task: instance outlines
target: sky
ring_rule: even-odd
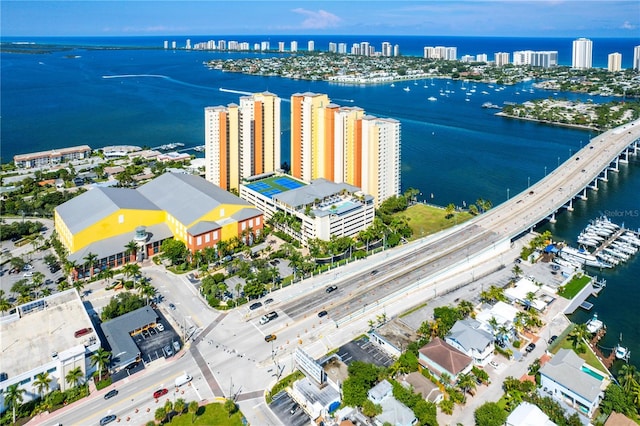
[[[1,37],[18,36],[144,36],[177,35],[382,35],[564,37],[632,37],[640,39],[640,0],[493,0],[440,1],[422,0],[405,1],[359,0],[290,1],[266,0],[223,0],[175,1],[150,0],[132,1],[113,0],[99,1],[55,1],[1,0],[0,5],[0,33]]]

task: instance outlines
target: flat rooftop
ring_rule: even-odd
[[[18,313],[3,316],[0,322],[0,371],[4,372],[10,378],[36,368],[51,361],[53,352],[60,353],[81,344],[88,342],[91,337],[98,339],[95,330],[79,338],[74,337],[74,333],[80,329],[93,327],[89,317],[78,294],[74,288],[18,306]]]
[[[286,176],[271,176],[259,180],[244,184],[248,188],[259,193],[264,196],[271,197],[274,195],[304,186],[306,185],[299,181]]]

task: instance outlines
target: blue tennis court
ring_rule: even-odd
[[[263,179],[259,181],[246,184],[246,187],[259,193],[264,196],[269,197],[284,192],[305,186],[305,184],[290,178],[280,176],[282,177],[271,177]]]

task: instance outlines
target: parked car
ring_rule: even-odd
[[[166,357],[171,357],[173,355],[173,351],[170,345],[166,345],[164,348],[164,350]]]
[[[535,349],[536,345],[533,343],[529,343],[526,347],[525,349],[527,353],[529,353],[533,351]]]
[[[325,310],[323,310],[318,313],[318,317],[322,318],[323,317],[328,315],[328,312]]]
[[[156,399],[157,399],[168,393],[168,389],[164,388],[158,390],[153,393],[153,398]]]
[[[262,304],[261,302],[256,302],[252,304],[249,307],[250,310],[254,310],[259,308],[263,305]]]
[[[276,340],[276,335],[274,334],[268,334],[270,335],[266,335],[264,339],[265,339],[266,342],[270,342]]]
[[[157,330],[161,332],[165,329],[163,324],[162,323],[158,323],[156,326]]]
[[[100,426],[103,426],[112,422],[116,420],[116,415],[109,415],[102,418],[101,417],[100,423],[99,421]]]
[[[270,298],[269,298],[264,301],[264,305],[266,305],[274,302],[274,299]]]
[[[169,305],[168,305],[171,310],[175,310],[176,308],[176,307],[173,303],[169,303]]]
[[[549,345],[553,343],[558,337],[557,335],[554,335],[549,338],[548,343]]]
[[[328,287],[327,286],[326,291],[328,293],[330,293],[338,289],[338,286],[336,285],[332,285]]]
[[[105,394],[104,397],[105,400],[109,399],[117,395],[118,393],[119,392],[115,389],[113,389]]]
[[[173,345],[174,352],[177,353],[180,349],[180,343],[177,341],[173,341],[172,345]]]
[[[292,415],[296,413],[298,411],[299,407],[300,406],[296,403],[294,403],[294,404],[290,410],[290,414]]]

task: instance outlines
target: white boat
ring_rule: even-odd
[[[389,86],[391,87],[395,87],[395,84],[393,83]]]
[[[604,263],[599,260],[593,255],[585,249],[576,249],[569,246],[565,246],[559,251],[559,255],[564,259],[570,261],[574,261],[582,265],[601,268],[606,268],[611,266]]]
[[[596,333],[604,327],[604,323],[600,320],[599,321],[598,316],[596,312],[588,322],[587,320],[586,327],[588,332],[593,334]]]
[[[622,332],[620,335],[620,340],[618,344],[616,346],[614,350],[615,352],[615,356],[617,359],[621,359],[627,361],[628,361],[630,354],[628,348],[622,346]]]
[[[407,92],[411,91],[410,90],[410,89],[408,86],[403,89],[403,90]]]
[[[437,98],[436,98],[432,96],[431,96],[427,98],[429,101],[437,101]]]

